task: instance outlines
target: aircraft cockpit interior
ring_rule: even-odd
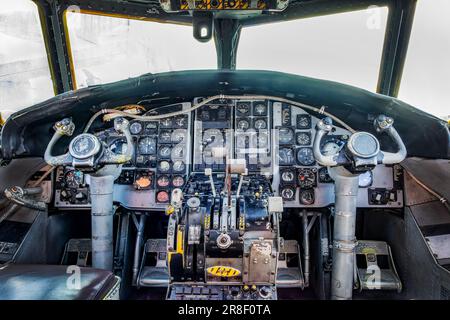
[[[447,122],[397,99],[393,93],[399,80],[405,28],[411,24],[398,16],[410,17],[413,1],[342,1],[342,10],[353,11],[352,6],[365,7],[370,3],[388,3],[390,32],[386,32],[378,93],[341,83],[271,70],[245,70],[235,66],[240,33],[248,26],[332,14],[338,1],[238,1],[233,6],[230,1],[104,1],[38,0],[41,16],[57,96],[12,113],[1,126],[0,155],[0,299],[271,300],[314,299],[450,299],[450,218],[448,211],[450,136]],[[150,73],[113,82],[96,84],[96,72],[103,67],[101,59],[114,59],[122,44],[99,56],[94,50],[82,51],[91,45],[89,35],[70,46],[61,16],[79,5],[78,15],[100,13],[104,17],[136,16],[140,24],[155,19],[192,26],[186,38],[215,43],[220,67],[215,70],[187,70]],[[82,70],[92,85],[77,88],[74,73]],[[98,69],[89,75],[88,56],[96,56]],[[78,289],[71,290],[67,277],[79,274]],[[32,277],[28,290],[17,288],[17,283],[25,283]],[[111,74],[127,66],[117,64]],[[403,26],[395,30],[396,21]]]

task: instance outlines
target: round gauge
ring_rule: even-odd
[[[300,203],[304,205],[310,205],[314,204],[315,199],[314,190],[312,189],[309,189],[301,191],[299,198],[300,198]]]
[[[279,165],[292,165],[294,162],[294,151],[290,148],[280,148],[278,154],[278,161]]]
[[[161,172],[168,172],[170,169],[170,163],[167,161],[160,161],[158,164],[158,170]]]
[[[159,148],[158,155],[161,157],[165,158],[169,158],[171,154],[172,149],[168,146],[163,146]]]
[[[176,145],[172,150],[172,157],[175,158],[182,158],[184,157],[185,149],[183,145]]]
[[[110,147],[111,152],[112,152],[117,155],[122,155],[126,153],[128,148],[128,146],[125,139],[116,139],[111,143],[109,149]]]
[[[259,130],[262,129],[266,129],[267,127],[267,123],[265,119],[259,119],[254,122],[254,128]]]
[[[169,131],[161,131],[159,135],[159,143],[170,143],[172,138],[172,133]]]
[[[237,128],[242,130],[246,130],[249,129],[250,125],[250,123],[246,120],[242,120],[244,119],[240,120],[239,120],[237,124]]]
[[[152,180],[151,176],[144,174],[137,174],[135,180],[133,184],[136,189],[142,190],[150,188],[152,184]]]
[[[263,103],[257,103],[254,107],[254,114],[260,116],[267,115],[267,106]]]
[[[83,184],[83,179],[84,175],[81,171],[77,171],[71,170],[67,172],[64,177],[65,185],[70,188],[77,188],[80,186],[79,185]]]
[[[173,162],[173,171],[176,172],[182,172],[184,171],[186,167],[184,162],[180,160]]]
[[[314,164],[315,160],[312,148],[299,148],[297,152],[297,160],[300,165],[309,166]]]
[[[283,199],[283,200],[290,201],[294,200],[295,196],[295,189],[294,187],[286,186],[281,189],[280,194]]]
[[[156,196],[156,201],[159,203],[165,203],[169,202],[169,195],[167,191],[159,191]]]
[[[321,148],[321,151],[323,155],[328,156],[337,154],[341,150],[341,146],[339,146],[336,142],[332,141],[328,141],[330,142],[326,142]]]
[[[145,137],[145,138],[140,139],[138,143],[138,149],[140,154],[145,155],[150,155],[155,154],[156,150],[156,142],[154,138],[149,137]]]
[[[174,143],[179,143],[184,141],[186,137],[186,130],[184,129],[178,129],[174,131],[173,132],[171,136],[171,141]]]
[[[311,116],[307,114],[298,114],[297,117],[296,122],[298,130],[299,129],[307,129],[311,128]]]
[[[364,173],[359,175],[359,187],[366,188],[372,185],[373,179],[373,175],[371,171],[368,171]]]
[[[249,115],[250,111],[250,107],[249,103],[239,103],[237,106],[237,110],[238,114],[243,115]]]
[[[184,185],[184,181],[185,182],[183,177],[181,176],[174,176],[172,180],[172,184],[173,186],[178,188]]]
[[[163,175],[158,177],[156,182],[158,187],[165,187],[169,186],[170,182],[169,177],[165,175]]]
[[[72,156],[77,159],[85,159],[93,156],[99,152],[101,147],[100,143],[97,137],[91,134],[85,133],[74,138],[71,142],[69,146],[69,151]]]
[[[281,180],[286,183],[292,183],[295,179],[295,172],[292,170],[285,170],[281,172]]]
[[[296,141],[298,145],[303,145],[301,146],[310,145],[311,143],[311,134],[308,132],[298,132],[296,135]]]
[[[346,149],[353,155],[355,155],[358,157],[366,159],[374,157],[379,153],[380,149],[380,145],[378,139],[373,135],[367,132],[355,132],[350,136],[346,145]]]
[[[142,131],[143,127],[141,123],[139,122],[134,122],[130,124],[129,129],[131,134],[136,135],[140,133]]]
[[[333,180],[330,176],[326,167],[321,167],[323,168],[320,168],[318,173],[319,177],[319,182],[324,183],[329,183],[333,182]]]
[[[290,144],[293,142],[294,136],[294,132],[291,128],[281,127],[283,128],[279,128],[279,133],[278,131],[279,137],[279,143],[282,144]]]
[[[205,144],[209,144],[214,143],[217,145],[223,145],[223,137],[222,132],[218,129],[207,129],[209,130],[205,130],[203,134],[203,143]]]
[[[304,168],[299,170],[298,177],[299,186],[302,188],[311,188],[315,186],[316,184],[316,177],[315,173],[313,169]]]
[[[161,127],[168,128],[170,128],[171,127],[173,122],[172,118],[166,118],[162,119],[160,123],[161,125]]]
[[[183,128],[187,125],[187,121],[186,117],[182,116],[175,119],[175,125],[179,128]]]

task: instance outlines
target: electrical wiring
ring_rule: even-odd
[[[287,103],[329,117],[338,124],[352,133],[357,132],[353,128],[337,117],[330,113],[324,110],[324,106],[319,108],[295,101],[289,99],[266,95],[214,95],[194,105],[190,108],[184,110],[158,115],[137,115],[116,109],[103,109],[95,113],[90,119],[86,125],[83,133],[87,133],[94,122],[100,115],[113,113],[137,120],[146,121],[152,121],[180,115],[191,112],[215,100],[222,99],[231,99],[254,100],[270,100]]]

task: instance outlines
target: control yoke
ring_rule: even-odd
[[[321,150],[320,146],[323,137],[331,132],[333,128],[332,121],[328,116],[317,123],[316,129],[317,129],[313,147],[314,156],[318,163],[326,167],[344,166],[353,171],[357,172],[370,170],[378,164],[393,164],[401,162],[406,156],[406,148],[401,138],[393,126],[393,119],[384,115],[380,115],[374,121],[374,126],[377,133],[386,132],[398,146],[398,152],[392,153],[380,150],[380,145],[378,139],[373,135],[367,132],[356,132],[351,135],[347,142],[345,147],[339,153],[331,155],[324,155]]]
[[[372,134],[365,132],[355,132],[349,138],[344,148],[334,154],[324,155],[320,147],[322,138],[333,130],[331,118],[325,118],[319,121],[316,128],[317,129],[313,148],[315,158],[319,164],[328,167],[329,174],[334,179],[335,195],[334,226],[333,231],[333,258],[331,292],[332,299],[341,300],[352,298],[354,280],[355,254],[356,241],[355,232],[358,193],[359,189],[359,175],[374,168],[378,164],[393,164],[401,162],[406,156],[406,149],[402,140],[393,126],[393,119],[383,115],[379,115],[374,122],[375,131],[379,133],[386,132],[398,146],[397,153],[381,151],[378,139]]]
[[[70,165],[75,168],[92,172],[90,179],[89,188],[91,199],[92,261],[92,267],[102,269],[113,270],[113,218],[114,214],[113,203],[113,197],[114,181],[117,177],[116,175],[121,169],[121,165],[131,160],[134,153],[132,138],[128,127],[129,123],[125,118],[116,118],[114,121],[114,129],[120,134],[125,135],[127,146],[127,151],[123,154],[115,154],[106,143],[102,143],[95,135],[87,133],[83,133],[75,137],[69,144],[69,151],[65,154],[57,156],[52,156],[52,150],[59,139],[64,136],[72,136],[75,126],[71,120],[67,118],[56,123],[54,127],[55,132],[45,151],[44,159],[49,164],[53,166],[66,165]]]
[[[55,132],[46,149],[44,156],[45,161],[52,166],[66,165],[70,165],[77,168],[93,169],[99,165],[116,164],[124,164],[132,159],[133,151],[133,147],[132,138],[128,128],[129,121],[123,118],[116,118],[114,121],[114,129],[119,133],[124,135],[126,139],[127,147],[125,154],[116,154],[110,150],[109,146],[103,143],[93,134],[85,133],[78,135],[70,142],[68,152],[62,155],[56,156],[52,156],[52,150],[61,137],[66,136],[72,136],[75,126],[70,118],[65,118],[54,125]]]

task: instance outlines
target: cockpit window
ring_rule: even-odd
[[[155,73],[173,71],[203,69],[217,69],[216,53],[213,40],[202,44],[192,37],[192,26],[130,19],[67,11],[66,15],[68,31],[71,48],[76,84],[77,88],[112,82],[141,75],[145,73]]]
[[[45,100],[55,95],[45,47],[37,6],[32,1],[26,0],[16,0],[14,1],[1,1],[0,7],[0,112],[4,118],[14,112]]]
[[[417,2],[417,4],[415,16],[400,89],[399,94],[400,99],[438,117],[446,119],[450,119],[450,107],[449,107],[450,95],[450,19],[447,18],[450,13],[450,1],[446,0],[425,0]]]
[[[258,69],[278,71],[346,83],[372,91],[376,91],[377,82],[384,40],[388,11],[387,7],[370,6],[367,10],[363,10],[304,19],[246,27],[242,29],[239,44],[237,58],[237,69]]]

